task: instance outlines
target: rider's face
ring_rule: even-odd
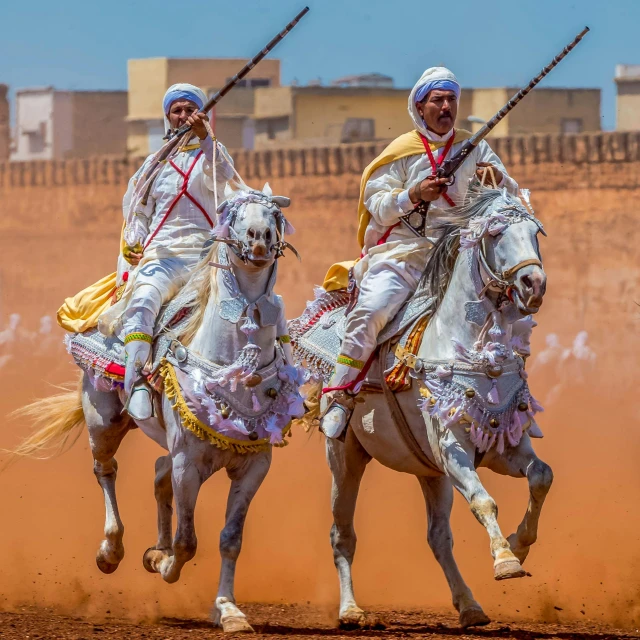
[[[447,133],[453,128],[457,116],[458,102],[456,95],[453,91],[434,89],[428,95],[423,102],[417,104],[418,110],[428,128],[438,134],[443,135]]]
[[[169,109],[168,118],[172,129],[176,129],[185,124],[189,116],[198,111],[198,107],[194,102],[187,100],[177,100],[171,104]]]

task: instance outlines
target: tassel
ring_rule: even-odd
[[[505,447],[504,442],[504,433],[505,432],[501,431],[498,436],[498,440],[496,450],[498,454],[502,455],[504,452]]]
[[[535,413],[544,412],[544,408],[540,404],[533,396],[530,396],[530,405],[533,413]]]
[[[252,405],[253,411],[258,412],[262,409],[261,405],[255,393],[252,393]]]
[[[487,396],[488,403],[496,405],[499,404],[500,400],[499,394],[497,386],[497,380],[493,378],[491,388]]]

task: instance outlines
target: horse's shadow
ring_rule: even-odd
[[[614,632],[610,633],[561,630],[547,632],[509,626],[464,629],[439,623],[431,625],[420,623],[413,624],[406,622],[396,624],[374,621],[367,625],[340,626],[332,627],[298,626],[266,623],[262,624],[251,623],[257,634],[267,636],[310,636],[333,637],[348,636],[377,638],[391,635],[416,636],[430,636],[490,638],[506,638],[518,640],[628,640],[635,639],[639,636],[622,632]],[[204,620],[162,618],[158,624],[185,630],[205,629],[212,630],[211,622]]]

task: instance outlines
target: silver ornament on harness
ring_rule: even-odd
[[[247,304],[246,300],[242,297],[236,297],[232,298],[228,298],[220,300],[219,315],[222,319],[229,321],[233,324],[237,324],[242,316],[242,315]]]

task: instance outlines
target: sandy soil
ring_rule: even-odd
[[[306,605],[286,604],[282,605],[248,604],[244,609],[256,632],[256,637],[320,638],[430,638],[437,640],[454,637],[465,638],[499,638],[503,640],[527,640],[557,638],[564,640],[581,639],[603,640],[640,637],[637,631],[625,632],[610,626],[587,621],[569,624],[496,621],[482,629],[462,630],[457,627],[455,617],[436,612],[384,609],[371,610],[367,627],[360,629],[341,629],[335,624],[330,611]],[[0,614],[1,637],[8,640],[29,638],[34,639],[87,640],[91,638],[116,638],[174,640],[197,640],[201,638],[223,637],[223,632],[213,627],[207,619],[166,618],[136,623],[107,616],[103,620],[61,616],[47,610],[26,610]]]
[[[640,623],[640,465],[639,411],[637,386],[640,339],[640,228],[637,223],[637,193],[604,189],[564,194],[542,192],[533,202],[550,235],[541,244],[550,287],[535,330],[530,365],[532,390],[548,409],[539,422],[546,436],[535,448],[554,470],[556,479],[543,513],[538,541],[526,562],[532,578],[494,583],[487,536],[458,497],[452,519],[458,563],[474,594],[497,624],[476,635],[508,637],[616,637],[613,626],[634,634]],[[215,595],[219,560],[217,544],[229,482],[221,473],[206,483],[195,515],[200,548],[177,585],[167,585],[142,569],[142,552],[156,540],[153,462],[162,451],[137,431],[127,437],[119,452],[118,497],[125,526],[126,557],[115,575],[101,575],[93,562],[102,534],[104,510],[101,492],[94,480],[86,433],[69,453],[52,461],[23,461],[0,474],[2,571],[0,575],[0,638],[87,638],[102,635],[158,638],[209,637],[212,632],[205,620]],[[297,432],[288,448],[275,453],[272,469],[251,507],[237,573],[236,594],[241,602],[293,603],[297,606],[248,604],[246,609],[257,629],[267,635],[334,636],[338,594],[328,535],[331,522],[329,499],[330,480],[320,436]],[[356,517],[358,544],[353,576],[360,606],[372,608],[381,602],[388,631],[368,630],[358,635],[457,635],[447,584],[426,543],[424,503],[416,480],[372,464],[364,477]],[[53,314],[62,298],[111,270],[118,233],[109,233],[100,241],[78,244],[54,235],[30,238],[30,261],[21,262],[21,245],[13,235],[1,238],[0,329],[7,327],[9,313],[21,313],[21,324],[15,334],[0,333],[0,415],[4,416],[33,399],[55,392],[51,385],[76,380],[77,374],[61,344],[61,332],[37,335],[41,315]],[[331,244],[326,241],[327,211],[291,213],[299,234],[294,242],[305,258],[302,268],[287,257],[279,274],[290,317],[299,312],[329,262],[347,257],[354,231],[351,221]],[[502,532],[510,534],[525,514],[527,483],[482,472],[482,477],[499,506]],[[12,447],[29,429],[25,421],[5,419],[0,430],[0,447]],[[597,358],[592,366],[570,355],[573,339],[583,329]],[[547,364],[537,360],[552,332],[557,335],[562,349]]]

